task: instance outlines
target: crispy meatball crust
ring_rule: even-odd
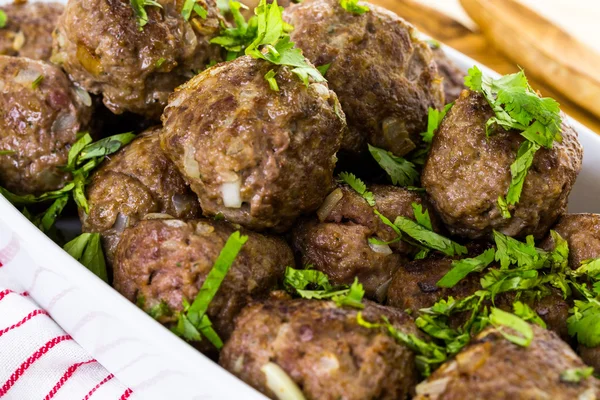
[[[87,127],[92,111],[76,93],[74,88],[62,71],[56,67],[41,61],[36,61],[21,57],[0,56],[0,150],[14,152],[0,156],[0,185],[18,194],[37,194],[61,188],[71,176],[59,168],[66,165],[70,147],[76,140],[77,133]],[[43,77],[35,89],[33,83],[38,76]]]
[[[451,296],[456,299],[463,299],[473,294],[481,288],[480,283],[482,273],[471,273],[452,288],[440,288],[436,284],[452,267],[452,259],[446,258],[431,258],[424,260],[418,260],[402,265],[395,274],[388,289],[387,298],[387,305],[401,309],[416,312],[421,309],[431,307],[438,301]],[[550,289],[550,293],[540,299],[527,298],[526,296],[522,296],[518,299],[533,308],[546,323],[548,328],[558,334],[565,340],[569,340],[566,322],[569,315],[570,304],[562,298],[561,292],[557,289]],[[512,305],[516,299],[516,292],[506,292],[496,296],[494,305],[512,313]],[[461,324],[468,315],[459,314],[450,322],[454,324]]]
[[[161,145],[199,197],[204,213],[211,216],[220,213],[228,220],[256,230],[270,228],[279,231],[287,230],[299,215],[315,211],[332,188],[336,153],[346,126],[336,95],[323,83],[310,83],[307,88],[287,67],[278,67],[265,61],[245,56],[230,62],[217,65],[198,75],[180,88],[171,98],[163,116],[164,129],[161,135]],[[279,91],[271,90],[264,76],[271,69],[275,70]],[[241,196],[241,204],[224,204],[228,189]]]
[[[444,364],[425,381],[417,386],[415,400],[452,400],[475,399],[497,400],[512,399],[554,399],[558,400],[583,399],[593,399],[600,396],[599,381],[594,377],[583,379],[578,384],[562,382],[560,378],[561,373],[568,369],[586,367],[566,343],[560,340],[555,333],[533,325],[534,339],[528,347],[519,346],[506,340],[494,327],[483,331],[472,344],[467,347],[452,360]]]
[[[552,150],[542,148],[536,153],[531,167],[525,180],[519,203],[511,209],[512,219],[503,219],[498,204],[498,198],[507,194],[511,179],[510,165],[515,161],[520,144],[525,140],[519,133],[498,128],[487,139],[485,131],[486,121],[495,114],[482,95],[465,90],[446,116],[434,138],[431,150],[422,175],[422,183],[444,223],[452,234],[472,238],[488,237],[494,229],[510,236],[521,237],[531,234],[538,238],[544,236],[559,216],[565,212],[568,196],[580,170],[583,152],[575,131],[566,124],[562,125],[562,143],[555,143]]]
[[[390,244],[393,254],[378,253],[369,246],[368,239],[375,236],[383,241],[392,241],[397,235],[374,214],[373,209],[365,200],[352,189],[342,184],[337,190],[343,195],[323,221],[312,219],[306,220],[297,225],[293,232],[293,240],[294,248],[299,255],[303,265],[310,265],[328,275],[334,284],[351,284],[356,276],[363,285],[367,296],[380,301],[384,300],[388,285],[396,270],[407,261],[405,256],[416,254],[416,249],[405,242],[397,242]],[[378,210],[385,216],[392,221],[399,216],[415,219],[411,203],[423,204],[426,209],[430,208],[432,223],[437,229],[440,225],[433,211],[424,198],[417,193],[393,186],[381,185],[370,185],[369,189],[374,194]]]
[[[123,229],[134,225],[146,215],[150,213],[164,213],[176,218],[194,218],[200,216],[201,212],[196,198],[172,163],[163,153],[159,144],[159,128],[152,128],[142,134],[104,163],[94,174],[91,182],[87,187],[87,195],[90,211],[87,215],[80,210],[83,232],[101,232],[106,258],[111,262]]]
[[[174,311],[181,311],[183,299],[192,303],[229,236],[239,228],[230,224],[203,219],[186,222],[174,219],[141,220],[135,227],[126,229],[119,244],[114,263],[114,287],[129,300],[143,306],[146,312],[163,301]],[[242,230],[249,238],[240,251],[217,293],[211,302],[207,313],[221,338],[226,341],[233,329],[233,319],[250,299],[265,295],[274,288],[282,277],[286,266],[294,266],[293,253],[282,239]],[[205,339],[197,345],[201,351],[215,350]],[[170,327],[176,322],[169,315],[158,320]]]
[[[317,66],[331,64],[326,76],[331,89],[335,91],[339,98],[348,121],[349,131],[342,142],[342,149],[352,152],[365,152],[368,143],[391,151],[399,157],[414,149],[421,139],[419,133],[426,131],[428,107],[439,108],[444,104],[442,80],[438,75],[434,59],[428,45],[417,38],[418,33],[413,27],[395,14],[378,6],[369,4],[370,11],[359,15],[344,10],[337,0],[310,0],[291,6],[284,11],[284,18],[296,28],[291,33],[292,39],[310,61]]]
[[[382,329],[370,329],[358,325],[356,318],[357,310],[337,307],[334,302],[311,300],[281,298],[254,304],[245,308],[236,320],[236,326],[231,338],[224,346],[219,362],[227,370],[273,399],[278,399],[266,385],[266,379],[261,367],[270,361],[279,365],[302,390],[307,400],[368,400],[405,399],[412,391],[417,379],[413,353],[408,348],[399,344]],[[408,333],[416,333],[410,318],[401,312],[366,301],[362,316],[369,321],[379,321],[383,315],[398,329]]]
[[[222,19],[214,0],[199,0],[198,4],[208,11],[207,19],[192,17],[188,23],[181,15],[183,0],[158,0],[162,7],[146,6],[149,21],[141,30],[129,1],[125,0],[69,0],[54,35],[54,52],[52,61],[61,65],[73,81],[92,93],[103,95],[104,103],[113,113],[120,114],[127,110],[157,120],[167,103],[169,94],[178,86],[186,81],[213,60],[220,61],[220,47],[209,43],[210,39],[218,33]]]
[[[0,6],[0,10],[4,11],[7,16],[7,22],[5,27],[0,30],[0,55],[19,56],[37,60],[49,60],[52,53],[52,33],[57,23],[58,18],[62,13],[64,9],[64,5],[56,2],[37,2],[29,3],[25,2],[17,2]]]

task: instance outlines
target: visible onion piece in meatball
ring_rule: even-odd
[[[168,327],[174,327],[179,323],[177,315],[184,311],[184,302],[192,304],[228,239],[239,228],[222,221],[201,220],[153,219],[142,221],[124,231],[114,259],[114,287],[129,300],[136,303]],[[227,340],[233,329],[233,320],[242,308],[252,299],[257,299],[274,289],[283,276],[285,267],[294,265],[293,253],[282,239],[242,230],[242,235],[249,237],[242,247],[208,307],[206,315],[210,318],[214,329],[222,340]],[[192,342],[203,352],[214,353],[215,348],[206,340]]]
[[[245,308],[236,320],[236,326],[230,339],[223,349],[219,362],[225,368],[241,379],[273,399],[279,399],[268,383],[263,366],[273,363],[286,373],[301,390],[306,400],[365,399],[398,399],[407,397],[412,391],[417,378],[413,352],[389,336],[383,328],[372,329],[361,326],[357,320],[357,311],[349,308],[338,308],[333,302],[301,299],[293,300],[280,295],[271,299],[253,304]],[[407,316],[401,312],[366,301],[362,313],[365,319],[378,320],[385,316],[396,329],[416,335],[416,330]]]
[[[306,85],[286,66],[276,66],[266,61],[244,56],[230,62],[217,65],[198,75],[184,85],[172,96],[163,116],[164,128],[161,134],[161,146],[197,194],[204,213],[210,216],[222,214],[227,220],[255,230],[273,229],[277,231],[287,230],[298,216],[315,211],[329,192],[333,184],[333,171],[341,138],[346,127],[343,115],[338,111],[339,105],[336,95],[328,89],[325,83],[310,83]],[[263,76],[273,68],[277,71],[278,92],[271,89]]]

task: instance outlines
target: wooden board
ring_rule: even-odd
[[[423,32],[463,53],[502,74],[512,73],[518,71],[518,66],[487,41],[484,35],[479,32],[473,32],[455,20],[435,10],[410,0],[372,0],[372,2],[393,11],[410,22]],[[600,119],[596,117],[547,85],[529,75],[531,86],[538,90],[545,96],[553,97],[561,104],[561,108],[568,114],[594,131],[600,134]]]

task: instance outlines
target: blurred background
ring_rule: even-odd
[[[564,111],[600,134],[600,0],[370,0],[393,11],[413,24],[424,33],[462,52],[502,74],[514,72],[520,67],[524,69],[533,87],[544,95],[553,97],[559,101]]]

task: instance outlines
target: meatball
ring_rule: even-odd
[[[582,261],[590,259],[600,258],[600,214],[566,214],[561,217],[553,228],[562,238],[566,240],[569,246],[569,264],[572,269],[578,269],[581,265]],[[549,250],[554,249],[555,243],[550,235],[542,244],[542,248]]]
[[[452,60],[450,60],[442,48],[436,44],[432,46],[430,42],[430,46],[432,50],[434,59],[436,63],[439,75],[443,78],[443,84],[445,99],[445,103],[450,103],[458,99],[463,89],[465,89],[464,81],[465,73],[456,66]]]
[[[431,150],[422,174],[422,183],[444,223],[452,234],[472,238],[488,237],[494,229],[510,236],[521,237],[531,234],[538,238],[544,236],[560,215],[565,212],[568,196],[581,167],[582,149],[578,141],[576,132],[566,124],[562,125],[562,143],[555,143],[552,149],[541,148],[535,155],[532,165],[527,174],[519,202],[512,211],[512,218],[503,218],[498,203],[498,198],[507,194],[511,179],[510,165],[516,160],[518,148],[525,139],[517,132],[495,128],[490,137],[486,137],[486,121],[495,114],[483,96],[474,92],[464,91],[444,119],[434,138]]]
[[[313,64],[318,65],[330,64],[326,77],[332,90],[338,95],[348,121],[349,131],[342,142],[342,149],[352,153],[366,151],[367,143],[391,151],[399,157],[414,149],[421,140],[420,133],[426,131],[428,107],[439,108],[444,104],[443,89],[431,51],[426,43],[417,38],[418,33],[412,26],[392,12],[371,4],[369,12],[359,15],[347,11],[341,7],[338,0],[310,0],[291,6],[284,11],[284,18],[296,28],[291,33],[291,38]]]
[[[54,52],[52,61],[62,66],[73,81],[92,93],[103,95],[104,104],[116,115],[128,111],[158,120],[167,103],[168,97],[173,90],[211,62],[220,60],[220,47],[209,43],[210,39],[218,33],[222,19],[214,0],[197,0],[198,4],[208,11],[208,15],[204,20],[194,14],[188,23],[181,15],[183,1],[171,0],[159,0],[160,7],[151,5],[145,6],[148,17],[147,25],[140,27],[130,2],[126,0],[69,0],[64,13],[59,20],[54,36]]]
[[[559,375],[566,370],[585,367],[585,365],[568,346],[553,333],[532,324],[534,338],[528,347],[519,346],[505,339],[497,329],[489,328],[478,335],[477,340],[473,342],[452,360],[443,365],[426,380],[417,386],[415,399],[423,400],[478,399],[497,400],[504,399],[593,399],[600,396],[599,383],[595,377],[589,377],[577,383],[562,382]]]
[[[80,210],[83,232],[100,232],[107,261],[111,262],[122,232],[127,226],[132,226],[149,213],[158,213],[167,214],[173,217],[186,219],[198,217],[201,213],[197,199],[172,163],[163,153],[159,144],[159,128],[152,128],[143,133],[127,146],[109,159],[93,174],[92,181],[87,187],[87,197],[89,205],[89,215]]]
[[[383,302],[391,278],[400,265],[406,262],[406,256],[415,254],[417,249],[405,242],[390,243],[389,248],[369,245],[368,239],[374,237],[384,241],[391,241],[398,236],[391,228],[384,224],[365,200],[351,188],[343,185],[330,194],[320,212],[320,220],[310,219],[298,224],[293,233],[293,246],[299,254],[303,265],[310,265],[328,275],[334,284],[350,284],[356,276],[365,288],[366,296]],[[416,192],[392,186],[372,185],[368,189],[373,192],[378,210],[392,222],[398,215],[414,219],[413,203],[425,205],[425,209],[429,208],[427,201]],[[434,226],[439,226],[431,208],[430,213]],[[329,215],[321,214],[326,206]],[[340,199],[332,206],[331,202]]]
[[[158,319],[168,327],[177,323],[172,312],[182,311],[184,299],[192,303],[228,238],[238,228],[223,221],[195,220],[186,222],[175,219],[142,220],[136,226],[125,230],[115,257],[114,270],[114,287],[129,300],[137,302],[146,312],[163,302],[172,311]],[[233,329],[233,320],[250,299],[264,295],[274,288],[282,277],[286,266],[293,266],[293,254],[287,244],[281,239],[247,231],[241,232],[249,238],[242,248],[212,301],[207,312],[217,333],[226,341]],[[204,340],[197,345],[201,351],[210,352],[214,349]]]
[[[332,188],[336,155],[346,124],[336,96],[324,83],[310,83],[307,87],[287,66],[276,66],[266,61],[244,56],[230,62],[218,65],[198,75],[180,88],[171,98],[163,116],[164,128],[161,135],[161,145],[199,197],[205,215],[221,214],[228,220],[256,230],[271,228],[277,231],[287,230],[299,215],[315,211]],[[271,70],[275,70],[279,91],[272,90],[263,76]]]
[[[244,309],[237,319],[233,334],[222,350],[219,363],[235,375],[273,399],[277,398],[267,384],[265,375],[261,369],[266,363],[274,363],[284,370],[303,392],[306,400],[368,400],[405,399],[412,391],[417,379],[413,353],[403,345],[399,344],[382,329],[370,329],[357,324],[357,311],[349,308],[337,308],[334,302],[302,299],[293,300],[281,298],[254,304]],[[399,311],[365,301],[364,318],[369,321],[378,321],[385,315],[397,329],[407,333],[417,333],[409,317]]]
[[[0,185],[18,194],[37,194],[61,188],[70,178],[70,174],[63,171],[61,167],[66,166],[70,147],[76,140],[77,133],[85,129],[89,122],[92,110],[77,92],[61,70],[47,63],[20,57],[0,56],[0,152]]]
[[[49,60],[52,53],[52,33],[57,23],[58,18],[62,13],[64,9],[64,5],[53,2],[38,2],[30,3],[20,1],[10,4],[0,6],[0,10],[4,11],[7,17],[6,26],[0,30],[0,55],[18,56],[25,57],[36,60]]]
[[[431,258],[424,260],[417,260],[403,265],[393,277],[387,293],[387,304],[400,309],[415,311],[433,306],[437,301],[451,296],[457,300],[465,298],[481,289],[480,282],[482,273],[471,273],[452,288],[440,288],[436,284],[452,267],[452,259],[446,258]],[[563,299],[561,293],[558,289],[550,288],[550,293],[540,299],[530,298],[522,295],[519,300],[531,306],[546,323],[548,328],[556,332],[565,340],[569,339],[566,323],[569,313],[569,303]],[[508,311],[512,311],[512,304],[516,300],[517,292],[507,292],[496,295],[494,302],[495,306]],[[458,314],[450,322],[454,324],[461,324],[468,315]]]

